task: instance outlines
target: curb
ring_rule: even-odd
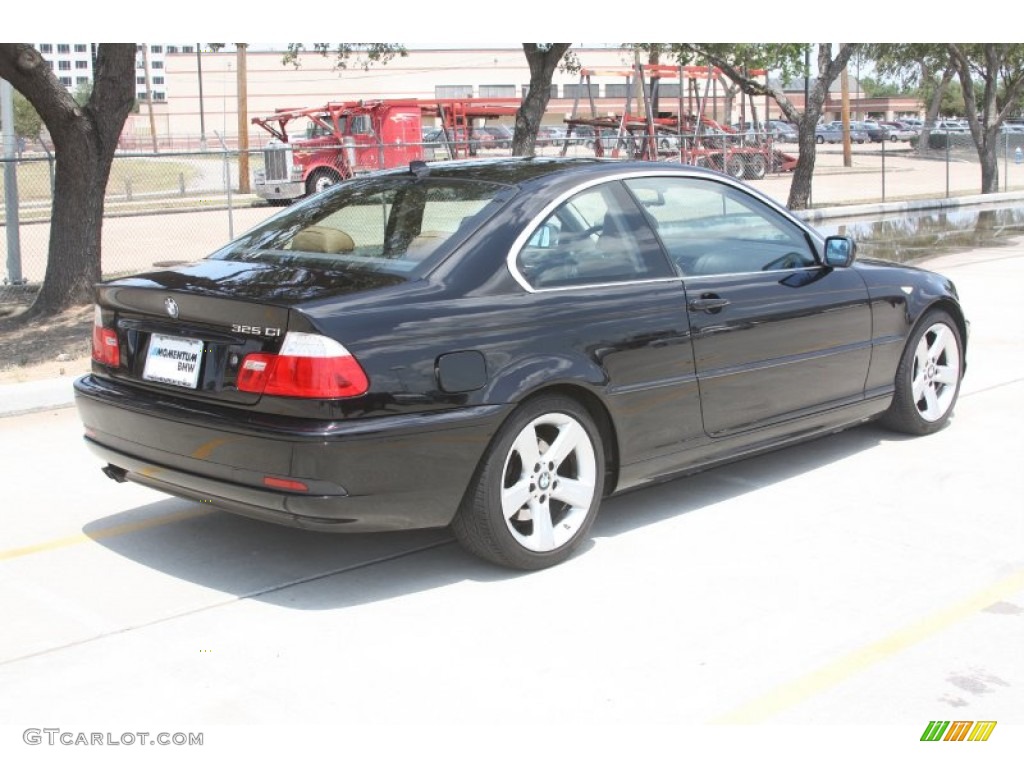
[[[70,407],[73,403],[73,383],[77,376],[64,376],[59,378],[0,385],[0,417],[20,415],[40,411]]]

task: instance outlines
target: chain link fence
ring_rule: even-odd
[[[264,172],[264,151],[247,152],[249,191],[239,188],[239,152],[212,149],[202,152],[119,152],[114,160],[106,194],[103,233],[103,273],[105,278],[189,262],[206,256],[235,236],[279,210],[252,192],[254,179]],[[927,147],[919,150],[910,142],[881,142],[854,146],[851,164],[846,164],[841,145],[819,145],[812,191],[813,207],[903,199],[956,197],[980,192],[981,172],[971,135],[932,133]],[[14,163],[17,180],[17,228],[9,228],[6,213],[0,221],[0,304],[29,303],[43,280],[46,269],[55,160],[47,153],[27,153],[18,159],[0,163]],[[792,176],[784,167],[797,157],[797,144],[778,141],[774,137],[748,134],[741,140],[713,137],[658,137],[658,153],[661,158],[706,165],[747,178],[751,184],[780,201],[787,200]],[[554,135],[541,140],[536,151],[541,155],[629,156],[637,142],[620,145],[615,137],[603,137],[598,151],[595,137]],[[1000,183],[1003,190],[1024,189],[1024,134],[1006,133],[1000,152]],[[503,142],[481,143],[472,148],[479,157],[507,155],[510,149]],[[449,148],[436,141],[424,144],[424,155],[433,160],[449,155]],[[5,187],[0,186],[0,214],[8,210]],[[733,154],[744,159],[743,170],[729,162]],[[702,146],[720,147],[720,151],[693,150]],[[755,154],[768,161],[763,168]]]

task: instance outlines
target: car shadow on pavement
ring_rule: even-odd
[[[299,530],[234,515],[183,500],[169,499],[99,519],[84,526],[83,533],[102,546],[145,567],[241,599],[252,599],[298,610],[327,610],[367,604],[465,582],[489,582],[525,578],[536,575],[500,569],[463,552],[447,530],[341,535]],[[793,497],[801,497],[800,476],[899,437],[870,424],[835,435],[726,465],[695,475],[636,490],[606,500],[587,540],[574,557],[585,558],[605,540],[740,497],[752,491],[781,483],[793,484]]]

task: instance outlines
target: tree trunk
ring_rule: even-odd
[[[928,105],[923,126],[918,141],[918,152],[926,151],[929,147],[931,127],[935,122],[940,110],[942,98],[955,72],[954,66],[950,62],[945,69],[942,77]],[[921,80],[924,80],[924,73]]]
[[[981,166],[982,177],[981,184],[981,194],[998,193],[1000,185],[998,148],[1000,135],[998,131],[986,130],[978,150],[978,154]]]
[[[134,102],[135,87],[135,44],[100,44],[97,55],[94,86],[89,101],[80,108],[32,45],[2,43],[0,47],[0,76],[6,79],[33,104],[49,130],[57,159],[47,264],[43,285],[32,306],[21,317],[26,320],[56,314],[72,306],[93,301],[94,285],[101,277],[101,239],[105,192],[114,154],[123,124]]]
[[[819,111],[804,112],[799,125],[798,144],[798,160],[793,173],[787,206],[794,210],[806,209],[810,206],[813,175],[816,161],[816,144],[815,127],[817,123]]]
[[[512,154],[528,156],[534,154],[537,134],[550,97],[551,84],[554,71],[571,44],[567,43],[551,44],[547,48],[530,43],[524,43],[523,48],[531,72],[529,88],[516,114]]]

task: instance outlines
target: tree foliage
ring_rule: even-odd
[[[408,53],[404,45],[392,43],[312,43],[312,51],[322,56],[335,55],[334,68],[342,70],[347,69],[351,63],[365,71],[375,64],[385,65],[396,57],[406,57]],[[301,66],[301,53],[307,49],[305,43],[288,43],[286,51],[282,59],[282,64],[291,64],[297,68]]]
[[[16,136],[28,139],[38,139],[42,131],[43,125],[42,119],[27,98],[16,90],[13,95],[14,128]]]

